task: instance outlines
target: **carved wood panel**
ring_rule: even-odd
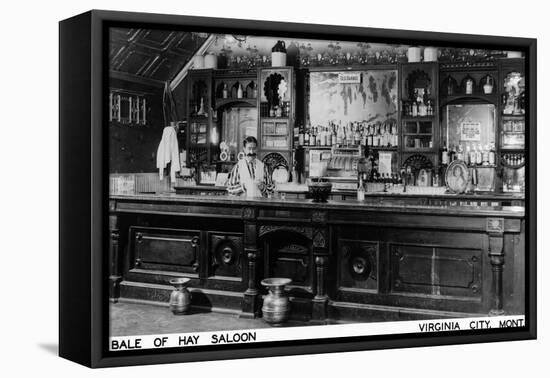
[[[406,292],[438,296],[479,297],[482,291],[482,250],[464,249],[447,246],[440,246],[405,244],[391,244],[390,249],[391,279],[391,291],[396,292]]]
[[[192,230],[168,229],[141,227],[130,227],[130,269],[135,268],[149,270],[163,270],[193,273],[197,273],[199,268],[200,240],[200,232]]]
[[[292,281],[291,285],[297,288],[295,292],[297,294],[306,292],[310,293],[313,291],[314,275],[315,269],[311,252],[311,243],[312,232],[311,228],[299,226],[286,226],[262,225],[260,228],[260,234],[263,240],[263,244],[266,255],[264,272],[266,277],[275,277],[290,278]]]
[[[209,233],[209,276],[242,277],[243,238],[242,235],[215,233]]]
[[[339,277],[339,287],[374,290],[378,291],[379,285],[379,242],[346,240],[343,239],[338,241]]]

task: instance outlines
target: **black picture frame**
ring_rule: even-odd
[[[59,27],[59,75],[60,153],[59,304],[59,356],[90,367],[102,367],[287,355],[486,342],[534,339],[537,334],[536,301],[536,165],[537,39],[397,30],[198,17],[93,10],[60,22]],[[462,46],[522,51],[525,56],[528,91],[528,108],[525,120],[530,126],[526,132],[527,191],[525,201],[526,236],[525,279],[525,312],[526,326],[512,329],[495,329],[483,331],[458,331],[451,334],[408,334],[352,337],[315,340],[287,341],[226,346],[200,347],[184,352],[167,349],[113,352],[106,350],[108,334],[107,302],[109,283],[104,276],[109,269],[106,251],[109,247],[108,156],[106,131],[102,126],[107,114],[103,100],[106,92],[108,67],[107,28],[114,25],[159,28],[185,28],[216,33],[271,35],[332,40],[352,40],[363,39],[373,42],[387,42],[411,44]],[[77,169],[84,173],[75,181],[73,175]]]

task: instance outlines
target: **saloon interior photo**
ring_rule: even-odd
[[[105,95],[109,140],[109,287],[111,336],[268,327],[470,317],[505,314],[525,314],[525,221],[527,100],[524,57],[521,52],[473,48],[272,37],[112,27],[109,36],[109,87]]]

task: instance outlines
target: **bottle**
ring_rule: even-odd
[[[475,154],[475,164],[477,165],[481,165],[483,162],[482,153],[482,149],[481,144],[478,144]]]
[[[489,163],[489,145],[485,145],[485,147],[482,152],[482,165],[488,165]]]
[[[257,98],[258,91],[257,86],[257,84],[254,80],[253,85],[252,98]]]
[[[449,163],[449,156],[446,145],[446,142],[444,142],[444,144],[443,148],[441,161],[443,165],[448,165]]]
[[[240,81],[238,86],[237,93],[237,98],[239,98],[239,99],[243,97],[243,89],[241,84]]]
[[[364,201],[365,197],[365,190],[364,188],[362,175],[359,175],[359,184],[357,190],[357,200],[360,201]]]
[[[454,145],[450,145],[449,147],[448,154],[448,160],[450,164],[453,160],[454,162],[455,156]]]
[[[459,145],[458,147],[457,156],[457,160],[461,160],[463,161],[465,160],[464,158],[464,154],[462,149],[462,145]]]
[[[302,127],[300,127],[299,130],[298,140],[298,144],[299,146],[303,146],[304,144],[304,131]]]
[[[488,161],[490,165],[495,165],[495,147],[494,143],[491,143],[491,145],[489,153],[489,157]]]
[[[227,83],[224,83],[222,93],[222,97],[225,99],[229,98],[228,97],[228,90]]]
[[[317,144],[316,131],[315,127],[312,127],[311,131],[310,140],[310,145],[312,146],[316,146]]]
[[[304,136],[304,144],[305,146],[309,146],[310,144],[310,130],[308,129],[306,129]]]
[[[334,124],[333,124],[331,136],[331,146],[336,145],[337,143],[336,129]]]
[[[466,145],[466,150],[464,155],[464,159],[463,159],[466,165],[469,165],[474,163],[475,161],[475,152],[470,150],[470,145]]]

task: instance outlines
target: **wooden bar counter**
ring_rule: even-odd
[[[109,204],[111,241],[110,250],[110,297],[112,301],[124,300],[167,303],[172,287],[167,283],[173,277],[190,277],[193,306],[215,310],[238,312],[244,317],[260,316],[261,300],[266,291],[258,284],[264,277],[287,277],[293,280],[286,290],[291,298],[291,318],[321,323],[344,321],[375,321],[459,317],[492,314],[524,314],[525,219],[523,207],[428,206],[410,205],[397,199],[335,200],[320,204],[304,199],[244,199],[236,197],[169,194],[137,194],[133,195],[111,195]]]

